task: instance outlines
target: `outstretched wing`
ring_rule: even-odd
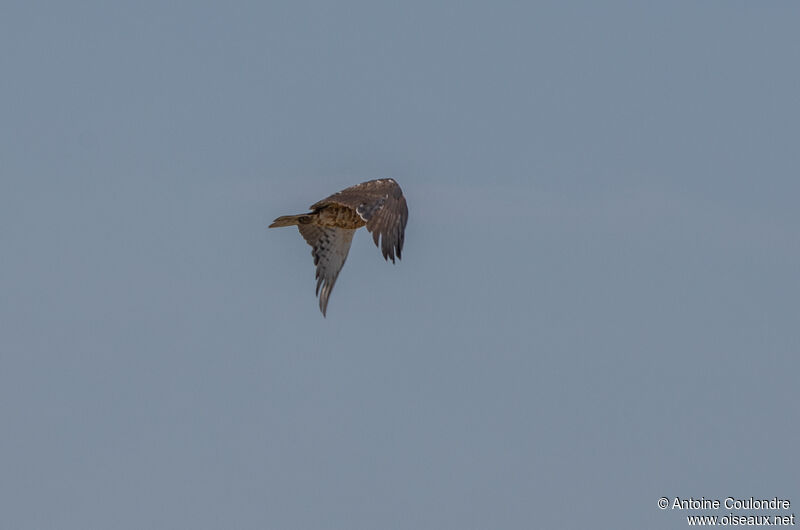
[[[313,211],[331,204],[337,204],[354,209],[357,213],[366,223],[366,228],[372,233],[375,244],[380,248],[385,259],[395,261],[395,255],[400,259],[404,240],[404,231],[407,223],[408,213],[407,203],[400,187],[393,179],[388,178],[368,181],[346,189],[318,202],[310,207]]]
[[[298,228],[302,236],[312,248],[312,254],[316,268],[316,276],[317,282],[316,293],[319,297],[320,309],[325,317],[329,297],[340,271],[346,260],[355,230],[320,226],[308,224],[299,224]]]

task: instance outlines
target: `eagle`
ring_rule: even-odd
[[[408,210],[406,200],[399,185],[392,178],[382,178],[361,183],[338,192],[312,205],[309,213],[277,217],[269,228],[297,226],[301,235],[312,248],[312,254],[316,270],[316,293],[319,298],[320,310],[325,318],[330,294],[348,255],[354,232],[364,225],[372,235],[374,243],[379,247],[385,260],[395,262],[395,256],[400,259],[404,241],[404,233],[408,217]]]

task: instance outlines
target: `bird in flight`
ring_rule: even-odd
[[[380,249],[385,260],[395,262],[395,256],[400,259],[408,216],[407,204],[399,185],[391,177],[369,181],[347,188],[312,205],[309,213],[277,217],[268,228],[298,226],[301,235],[312,248],[317,280],[316,293],[319,297],[319,307],[325,317],[330,294],[347,257],[355,231],[364,225],[371,232],[375,243]]]

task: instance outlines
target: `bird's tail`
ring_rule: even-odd
[[[310,222],[310,214],[301,214],[299,215],[291,215],[283,216],[276,218],[270,226],[269,224],[269,228],[282,227],[298,225],[302,224],[306,224]]]

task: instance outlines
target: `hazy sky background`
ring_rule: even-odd
[[[686,528],[685,512],[658,510],[660,496],[789,498],[800,515],[800,356],[800,4],[793,2],[693,1],[687,2],[7,2],[0,4],[0,524],[9,529],[375,529]],[[323,320],[317,307],[311,250],[294,229],[266,230],[277,215],[296,213],[341,188],[384,175],[398,180],[411,208],[402,262],[387,265],[364,231],[358,233]]]

